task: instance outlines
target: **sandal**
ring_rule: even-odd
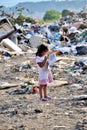
[[[50,100],[51,100],[51,97],[50,96],[46,96],[45,99]]]
[[[47,101],[47,99],[45,98],[40,98],[40,101]]]

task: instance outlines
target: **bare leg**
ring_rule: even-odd
[[[40,84],[39,89],[40,98],[42,98],[42,90],[43,86],[41,85]]]
[[[43,89],[44,91],[44,98],[48,97],[47,96],[47,85],[44,85]]]

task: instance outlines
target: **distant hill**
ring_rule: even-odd
[[[27,2],[19,3],[15,6],[7,9],[11,9],[9,10],[15,12],[17,11],[17,8],[24,8],[23,14],[29,16],[38,18],[42,18],[47,10],[51,10],[52,9],[62,12],[62,10],[66,9],[70,9],[69,10],[78,12],[82,10],[83,7],[87,4],[87,0],[72,0],[68,1],[70,0],[61,1],[57,1],[53,0],[55,1],[51,0],[53,1],[38,2],[33,3],[35,2]],[[29,11],[26,10],[28,9]]]

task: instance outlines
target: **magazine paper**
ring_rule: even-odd
[[[57,54],[53,53],[49,55],[49,65],[52,65],[57,61],[56,56],[56,55]]]

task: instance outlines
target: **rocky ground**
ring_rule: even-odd
[[[0,61],[0,114],[0,130],[87,130],[87,80],[86,82],[87,76],[85,71],[83,74],[83,71],[79,69],[75,68],[74,63],[77,57],[73,56],[60,56],[63,58],[58,62],[57,62],[51,67],[54,79],[53,83],[48,85],[48,95],[50,95],[52,99],[48,101],[44,102],[39,101],[39,96],[38,92],[34,94],[32,93],[28,93],[29,89],[25,91],[26,87],[30,87],[37,86],[38,75],[36,71],[36,66],[34,60],[34,54],[27,54],[25,55],[14,56],[9,59],[6,59],[1,56]],[[21,63],[26,63],[24,64]]]

